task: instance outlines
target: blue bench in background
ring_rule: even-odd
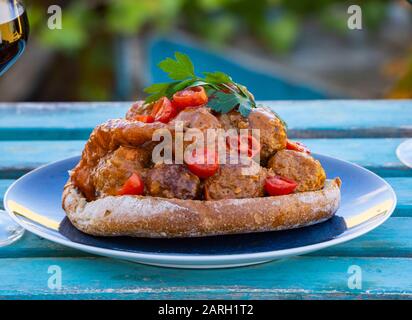
[[[337,98],[336,96],[319,88],[312,83],[300,83],[295,79],[284,74],[274,74],[257,70],[252,63],[244,59],[237,59],[231,56],[229,57],[222,54],[216,53],[190,41],[186,41],[175,36],[173,39],[165,38],[155,38],[150,40],[146,48],[146,56],[148,57],[146,74],[149,75],[148,83],[169,81],[167,75],[160,70],[157,65],[159,62],[167,57],[173,56],[176,51],[182,52],[189,55],[197,68],[197,72],[208,71],[222,71],[231,75],[236,82],[246,85],[255,96],[257,100],[307,100]]]

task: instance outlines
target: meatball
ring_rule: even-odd
[[[221,125],[218,119],[211,113],[209,109],[204,107],[198,108],[187,108],[181,111],[173,121],[175,122],[179,121],[183,122],[183,130],[185,134],[185,141],[181,144],[173,144],[174,149],[173,150],[175,154],[183,155],[185,151],[188,146],[194,143],[198,143],[201,147],[208,142],[208,138],[206,130],[211,129],[220,129]],[[197,139],[197,134],[200,130],[201,135],[203,136],[203,141]],[[188,139],[190,134],[193,134],[192,139]],[[214,136],[211,136],[210,139],[214,139]]]
[[[231,164],[229,163],[220,165],[218,172],[213,176],[205,180],[204,190],[205,188],[205,199],[208,200],[231,199],[250,198],[260,197],[264,195],[264,182],[267,175],[267,170],[255,163],[253,164],[257,166],[256,174],[248,175],[244,174],[243,170],[246,166],[242,164]]]
[[[173,121],[183,121],[185,129],[190,128],[195,128],[203,131],[213,127],[214,129],[222,127],[217,118],[212,114],[208,108],[202,107],[198,108],[187,108],[181,111],[176,117]]]
[[[150,162],[151,153],[147,150],[142,148],[121,147],[101,159],[95,169],[93,170],[92,177],[96,191],[96,196],[99,197],[110,195],[117,195],[118,191],[125,182],[131,175],[132,173],[137,172],[141,175],[144,175],[145,168]]]
[[[238,111],[232,111],[226,114],[222,114],[218,117],[223,127],[225,130],[234,129],[259,129],[260,136],[261,152],[260,157],[263,163],[267,161],[271,155],[280,150],[285,149],[287,140],[286,130],[281,120],[271,111],[265,108],[254,108],[252,110],[247,118],[243,117]]]
[[[146,194],[153,196],[166,198],[195,199],[200,195],[200,179],[189,171],[185,165],[171,165],[161,164],[156,166],[152,169],[148,170],[146,177]]]
[[[281,150],[274,155],[268,162],[268,167],[272,170],[274,174],[295,180],[298,184],[296,191],[301,192],[318,190],[323,188],[326,177],[325,172],[320,163],[311,156],[305,153],[289,150]]]
[[[232,110],[231,112],[218,114],[218,118],[221,123],[221,125],[225,130],[234,129],[247,129],[249,124],[248,123],[247,118],[243,117],[238,111],[234,110]]]
[[[271,155],[280,150],[285,149],[287,140],[286,130],[282,122],[274,113],[267,109],[263,108],[257,108],[252,110],[248,117],[249,127],[251,129],[260,129],[261,157],[263,162],[267,161]]]

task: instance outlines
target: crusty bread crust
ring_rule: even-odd
[[[63,207],[68,217],[75,227],[88,234],[99,236],[125,236],[159,238],[192,237],[269,231],[290,229],[315,224],[326,220],[332,217],[338,209],[340,202],[340,178],[332,180],[327,180],[324,189],[317,191],[299,193],[283,196],[210,201],[188,200],[135,196],[110,196],[90,202],[86,200],[70,181],[66,184],[63,194]]]

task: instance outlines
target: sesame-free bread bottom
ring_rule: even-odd
[[[63,207],[69,219],[76,228],[88,234],[99,236],[125,236],[159,238],[194,237],[257,232],[291,229],[310,225],[324,221],[332,217],[338,209],[340,202],[340,178],[327,180],[323,189],[318,191],[298,193],[282,196],[210,201],[171,199],[143,196],[110,196],[88,202],[70,181],[66,184],[63,194]]]

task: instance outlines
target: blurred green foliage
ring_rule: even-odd
[[[392,89],[386,94],[386,98],[393,99],[412,99],[412,48],[411,46],[410,56],[400,60],[395,60],[395,63],[392,63],[386,71],[395,75],[398,80]],[[390,69],[396,69],[391,71]]]
[[[252,45],[262,46],[274,54],[284,54],[293,49],[301,36],[304,27],[303,20],[312,20],[324,25],[326,29],[343,35],[347,32],[347,7],[352,4],[361,4],[365,27],[372,30],[378,28],[385,17],[386,7],[390,0],[365,0],[359,1],[331,0],[161,0],[33,0],[28,3],[29,18],[34,35],[40,43],[76,60],[77,67],[76,74],[78,81],[76,93],[79,99],[109,99],[110,90],[113,80],[114,58],[113,45],[118,37],[140,35],[150,32],[171,32],[175,29],[182,29],[203,39],[213,46],[217,47],[246,38],[251,41]],[[50,15],[46,13],[48,6],[57,4],[62,7],[62,18],[63,28],[59,30],[51,30],[46,26]]]
[[[255,37],[275,53],[283,53],[293,48],[299,37],[302,26],[300,22],[306,17],[317,19],[327,27],[331,29],[342,33],[346,31],[347,14],[345,9],[355,1],[323,0],[312,1],[292,0],[134,0],[77,0],[65,1],[63,5],[63,29],[51,32],[46,26],[48,5],[55,4],[50,1],[38,0],[32,0],[29,6],[31,24],[37,29],[40,40],[47,46],[68,51],[78,50],[84,47],[96,33],[104,33],[114,35],[133,35],[149,28],[159,31],[169,31],[172,26],[180,27],[198,35],[216,45],[220,45],[236,38],[240,38],[244,35]],[[385,15],[385,10],[388,0],[361,0],[365,27],[377,28]]]

